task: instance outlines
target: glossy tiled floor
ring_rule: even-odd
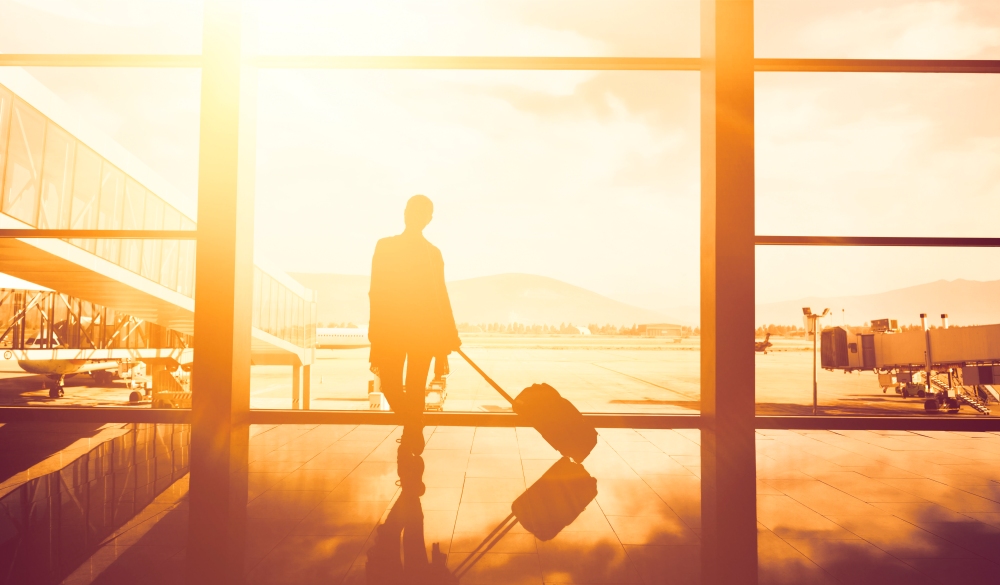
[[[531,429],[425,428],[426,446],[421,458],[398,454],[398,427],[288,426],[253,428],[249,477],[247,576],[248,583],[457,583],[502,583],[697,583],[699,571],[699,452],[697,431],[602,430],[600,442],[581,470],[563,463],[547,475],[572,481],[547,483],[523,518],[511,527],[511,504],[555,465],[559,456]],[[758,434],[758,538],[761,583],[996,583],[1000,574],[1000,435],[986,433],[830,432],[764,431]],[[92,583],[182,582],[185,482],[181,480],[64,582]],[[557,520],[574,516],[574,505],[583,510],[563,529]],[[596,479],[596,499],[588,490],[589,475]]]

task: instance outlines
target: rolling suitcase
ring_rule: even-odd
[[[528,424],[536,429],[549,444],[563,455],[578,463],[587,457],[596,445],[597,439],[596,429],[585,420],[580,412],[567,400],[548,384],[535,384],[523,390],[517,397],[513,398],[496,383],[461,350],[456,351],[496,390],[511,403],[514,412]]]

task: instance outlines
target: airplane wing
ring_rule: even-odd
[[[79,369],[76,370],[76,373],[85,373],[100,370],[117,369],[119,364],[118,361],[106,361],[104,362],[94,362],[82,365]]]

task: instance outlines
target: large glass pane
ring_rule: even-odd
[[[372,0],[360,3],[349,0],[291,2],[268,0],[260,4],[258,23],[258,46],[261,54],[326,55],[445,55],[590,56],[645,56],[696,57],[699,53],[699,0],[619,0],[613,3],[602,0],[479,0],[475,2],[456,0],[418,0],[414,1]]]
[[[122,230],[139,230],[144,229],[144,223],[146,199],[146,190],[132,179],[127,177],[123,210]],[[120,265],[136,273],[140,271],[142,252],[142,240],[126,240],[122,242]]]
[[[194,290],[195,266],[196,262],[196,242],[191,240],[180,241],[179,248],[180,260],[178,270],[178,292],[193,298]],[[196,224],[186,217],[182,217],[181,225],[181,229],[188,230],[195,230]]]
[[[45,155],[43,167],[42,189],[38,225],[40,229],[64,229],[69,228],[76,142],[69,134],[53,124],[48,124],[46,130]]]
[[[12,103],[12,95],[2,86],[0,86],[0,193],[3,193],[3,174],[2,169],[4,168],[8,146],[8,141],[10,122],[10,114]]]
[[[103,134],[97,142],[90,143],[82,136],[77,137],[115,166],[176,207],[183,209],[185,201],[196,201],[197,188],[200,76],[200,69],[92,68],[31,67],[20,70],[17,80],[32,90],[32,96],[47,96],[50,101],[64,103],[64,107],[50,110],[48,101],[35,105],[57,124],[67,129],[75,129],[82,120],[89,128]],[[164,184],[172,192],[161,192]],[[5,72],[0,69],[0,85]]]
[[[122,228],[124,205],[125,177],[121,171],[105,161],[103,165],[100,209],[98,225],[99,229],[116,230]],[[97,254],[108,260],[118,264],[121,241],[116,239],[97,240]]]
[[[147,239],[142,242],[142,266],[140,272],[142,276],[154,281],[159,281],[161,264],[162,241],[157,239]],[[148,193],[146,199],[144,225],[144,230],[159,230],[163,228],[164,212],[164,202],[152,193]]]
[[[1000,158],[1000,116],[996,115],[995,99],[1000,92],[1000,76],[946,74],[758,73],[756,77],[756,225],[758,234],[781,235],[914,236],[996,236],[996,217],[1000,217],[1000,166],[992,163]]]
[[[273,279],[269,279],[270,283],[268,315],[268,327],[267,331],[273,335],[279,336],[281,319],[279,311],[280,307],[279,302],[279,296],[282,287]]]
[[[973,403],[974,399],[994,411],[1000,401],[1000,369],[993,388],[992,377],[978,376],[980,366],[1000,365],[1000,308],[996,303],[1000,290],[1000,250],[972,248],[895,248],[758,246],[756,257],[756,394],[758,414],[811,414],[813,401],[813,341],[803,309],[825,316],[819,320],[821,335],[817,342],[817,412],[830,415],[924,415],[927,384],[944,401],[942,385],[947,386],[948,398],[957,401],[960,415],[983,416]],[[923,334],[921,314],[925,314],[929,335]],[[928,348],[932,377],[926,378]],[[975,380],[970,375],[970,368],[977,368]]]
[[[75,166],[70,228],[80,230],[97,229],[98,208],[101,185],[102,159],[92,150],[81,144],[77,148]],[[96,250],[96,242],[92,240],[73,239],[73,243],[92,252]]]
[[[257,146],[255,249],[317,294],[317,320],[324,324],[312,373],[313,409],[367,409],[366,390],[375,379],[370,370],[368,340],[370,271],[376,242],[403,231],[403,210],[409,196],[422,192],[434,202],[433,220],[423,234],[442,252],[451,305],[464,349],[512,393],[544,380],[585,411],[696,413],[699,407],[699,158],[698,76],[697,72],[569,72],[261,71]],[[502,411],[510,406],[454,354],[443,409],[455,411]],[[289,367],[255,366],[253,383],[273,388],[275,376],[292,383]],[[297,325],[287,315],[285,329]]]
[[[262,293],[261,289],[262,285],[262,274],[259,268],[254,267],[253,276],[252,316],[252,326],[259,329],[261,326],[261,307]]]
[[[935,1],[913,0],[841,0],[836,2],[799,0],[755,0],[755,57],[762,58],[964,59],[997,59],[1000,55],[1000,4],[992,0],[961,0]]]
[[[271,286],[271,278],[266,275],[262,275],[261,291],[260,314],[260,322],[259,327],[266,332],[270,332],[270,326]]]
[[[7,162],[2,199],[2,211],[7,214],[33,226],[36,225],[41,173],[45,126],[45,120],[38,112],[16,99],[11,109]]]
[[[277,321],[275,328],[275,333],[279,338],[286,339],[287,334],[286,329],[288,321],[287,316],[287,306],[286,299],[287,289],[278,283],[276,299]]]
[[[16,0],[3,0],[0,5],[4,17],[0,21],[0,53],[123,53],[130,54],[159,53],[170,54],[183,53],[198,54],[201,46],[202,0],[103,0],[96,2],[28,2]]]
[[[161,284],[171,289],[176,289],[177,285],[178,265],[179,258],[178,257],[179,246],[177,240],[164,240],[162,243],[162,266],[160,280]],[[179,212],[171,206],[165,206],[163,230],[179,230],[181,226],[181,217]]]

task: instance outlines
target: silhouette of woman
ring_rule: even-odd
[[[422,435],[405,427],[420,424],[425,400],[424,395],[431,359],[441,360],[461,345],[445,283],[443,258],[440,251],[424,237],[422,232],[432,219],[433,203],[424,195],[416,195],[408,200],[404,213],[405,228],[402,234],[382,239],[377,243],[372,260],[369,331],[371,369],[380,379],[383,391],[393,410],[404,417],[403,445],[411,445],[414,453],[422,452]]]

